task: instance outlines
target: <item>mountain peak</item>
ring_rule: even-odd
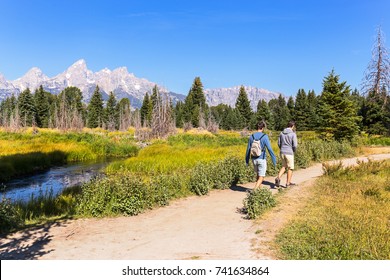
[[[85,60],[83,59],[81,59],[77,61],[70,66],[67,70],[68,71],[70,71],[74,69],[87,70],[87,65]]]

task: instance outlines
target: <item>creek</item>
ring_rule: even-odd
[[[108,165],[109,161],[103,161],[99,162],[86,162],[74,164],[70,164],[58,167],[54,167],[44,172],[37,174],[26,176],[12,180],[0,185],[0,195],[12,201],[28,201],[32,196],[35,198],[39,196],[51,194],[49,195],[57,196],[65,188],[83,184],[84,183],[89,181],[96,176],[102,173],[104,169],[104,167]]]

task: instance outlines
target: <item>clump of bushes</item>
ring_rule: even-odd
[[[275,206],[276,202],[275,198],[272,193],[268,188],[260,187],[262,188],[257,188],[249,191],[246,197],[243,202],[244,205],[243,212],[246,213],[249,219],[254,219],[258,217],[263,214],[266,210]]]
[[[153,177],[143,178],[130,172],[124,172],[119,175],[112,175],[102,178],[97,178],[82,186],[82,192],[77,209],[78,214],[86,216],[100,216],[121,214],[126,215],[136,215],[146,210],[158,206],[163,206],[168,205],[170,200],[193,193],[200,195],[205,195],[212,189],[225,189],[237,183],[247,182],[253,180],[253,172],[250,167],[246,167],[242,159],[233,157],[229,157],[224,160],[215,162],[201,163],[184,173],[159,174]]]
[[[9,199],[2,197],[0,201],[0,234],[7,232],[17,227],[22,224],[22,219],[21,219],[16,207],[11,203]]]
[[[246,167],[244,161],[236,157],[229,157],[223,160],[209,163],[201,163],[196,166],[191,173],[189,183],[190,190],[198,195],[205,195],[212,189],[226,189],[238,183],[243,183],[253,181],[254,177],[252,167]]]

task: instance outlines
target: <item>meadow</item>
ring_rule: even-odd
[[[277,247],[280,251],[280,257],[284,259],[327,260],[390,260],[390,229],[389,225],[390,209],[390,161],[376,162],[361,163],[357,166],[346,168],[339,164],[333,165],[324,165],[324,176],[319,179],[312,190],[312,198],[304,209],[278,236],[276,241]]]
[[[246,166],[244,160],[248,135],[237,132],[223,131],[213,134],[206,131],[193,130],[186,132],[181,131],[165,139],[157,139],[143,144],[147,145],[138,152],[132,132],[111,133],[99,130],[91,131],[60,133],[56,131],[40,130],[39,133],[26,132],[19,134],[0,133],[0,139],[6,142],[8,155],[12,155],[12,150],[20,153],[20,149],[14,148],[11,143],[23,148],[24,156],[36,152],[47,155],[55,151],[60,151],[67,161],[111,155],[125,156],[128,158],[110,164],[106,169],[104,175],[78,187],[67,189],[58,197],[54,197],[50,192],[41,197],[32,198],[28,203],[11,203],[5,200],[1,201],[3,211],[0,215],[4,223],[0,226],[3,232],[22,226],[43,222],[53,219],[73,217],[96,217],[126,215],[136,215],[152,208],[168,205],[171,200],[191,195],[204,195],[213,189],[225,189],[239,183],[253,182],[255,178],[251,165]],[[329,142],[321,141],[311,132],[297,134],[300,139],[300,148],[297,155],[297,166],[304,169],[313,162],[354,155],[354,149],[349,143]],[[271,144],[278,158],[278,149],[276,143],[277,133],[271,133]],[[275,175],[280,165],[273,167],[269,155],[268,175]],[[247,207],[257,213],[257,209],[248,204]],[[268,194],[259,194],[263,197],[269,197]]]
[[[97,130],[85,129],[81,132],[64,132],[56,130],[46,129],[34,129],[30,128],[20,132],[9,132],[0,130],[0,182],[5,182],[13,178],[45,170],[53,166],[57,166],[72,162],[89,161],[105,158],[116,157],[128,157],[136,155],[139,149],[136,145],[134,139],[129,133],[117,132],[109,132],[101,130]]]

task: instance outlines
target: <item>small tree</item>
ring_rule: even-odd
[[[45,92],[43,89],[42,85],[35,91],[34,98],[36,110],[36,122],[38,127],[48,127],[49,117],[49,110],[50,108],[48,95],[50,95],[50,93]]]
[[[250,121],[253,114],[249,100],[246,92],[244,86],[241,86],[239,92],[239,94],[237,98],[235,106],[242,116],[244,120],[244,126],[248,128],[249,128]]]
[[[257,105],[256,119],[256,123],[254,125],[255,128],[257,128],[257,123],[258,123],[263,120],[266,122],[267,126],[267,128],[271,130],[274,129],[274,120],[267,102],[264,100],[260,100]]]
[[[114,92],[110,92],[109,98],[106,105],[105,112],[105,117],[106,125],[107,129],[112,131],[113,130],[117,129],[119,127],[118,116],[118,112],[116,107],[117,105],[116,99],[113,93]]]
[[[152,102],[147,92],[146,91],[140,111],[141,124],[146,126],[150,125],[151,117],[150,110],[148,109],[152,106],[151,102]]]
[[[34,99],[29,88],[25,90],[19,95],[18,100],[18,106],[20,119],[23,126],[32,126],[33,123],[35,123],[36,110],[35,105]]]
[[[100,90],[98,86],[97,85],[88,106],[88,110],[87,123],[89,128],[91,128],[102,127],[102,126],[104,122],[104,116],[103,101],[102,96]]]
[[[333,69],[330,74],[323,80],[323,90],[320,98],[319,111],[320,119],[319,130],[325,139],[347,140],[351,140],[358,134],[359,130],[358,123],[360,118],[357,114],[357,109],[350,96],[350,88],[346,84],[346,82],[339,82],[339,76],[335,74]]]
[[[299,89],[296,97],[294,118],[297,124],[297,129],[303,131],[307,130],[308,128],[308,121],[309,113],[308,99],[306,93],[304,89]]]

